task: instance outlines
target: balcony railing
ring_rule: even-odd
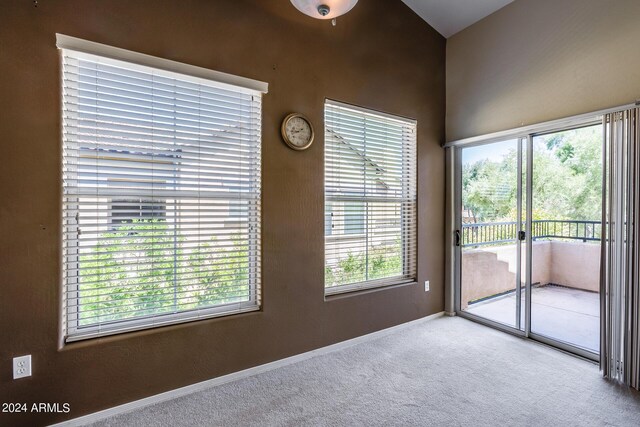
[[[533,240],[548,238],[554,238],[586,241],[599,241],[601,234],[601,221],[591,220],[534,220],[532,223],[532,232]],[[518,223],[515,221],[511,222],[475,223],[462,225],[462,247],[468,247],[490,245],[516,241],[518,236]]]

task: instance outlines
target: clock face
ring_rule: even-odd
[[[283,128],[283,135],[286,141],[293,149],[304,149],[311,145],[313,138],[313,130],[311,124],[303,117],[299,115],[290,115],[285,121]]]

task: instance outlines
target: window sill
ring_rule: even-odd
[[[122,339],[126,339],[141,333],[146,334],[166,331],[167,327],[178,326],[201,321],[223,319],[262,311],[262,306],[251,302],[240,309],[228,311],[220,310],[218,308],[204,309],[205,313],[198,315],[194,315],[189,312],[183,312],[173,315],[167,315],[164,319],[151,324],[143,321],[142,319],[118,322],[113,325],[117,328],[111,330],[94,333],[77,334],[73,336],[63,337],[59,350],[71,349],[81,347],[86,344],[101,343]]]
[[[408,279],[406,280],[402,280],[395,283],[381,285],[377,285],[357,287],[350,287],[346,289],[342,289],[329,292],[325,288],[325,302],[340,299],[362,295],[370,293],[382,291],[399,288],[401,287],[417,285],[417,281],[413,279]]]

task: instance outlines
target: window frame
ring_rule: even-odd
[[[327,286],[325,272],[324,287],[325,297],[342,294],[414,283],[417,281],[417,240],[418,226],[417,151],[418,143],[417,120],[376,110],[325,98],[324,107],[325,138],[324,183],[324,197],[325,217],[326,219],[326,206],[331,205],[335,209],[335,204],[364,203],[364,234],[327,234],[325,226],[324,247],[325,270],[327,266],[327,242],[353,239],[371,232],[368,222],[372,220],[371,215],[367,213],[369,204],[376,202],[378,198],[365,195],[355,200],[349,197],[327,195],[327,160],[328,140],[327,107],[331,106],[353,111],[383,119],[389,119],[402,122],[412,127],[413,138],[412,155],[410,159],[402,155],[403,174],[407,173],[405,167],[407,161],[412,161],[413,175],[409,180],[414,189],[412,196],[413,200],[413,214],[414,228],[411,236],[401,238],[400,249],[403,271],[403,275],[368,280],[341,285]],[[401,213],[399,217],[401,233],[405,233],[406,216]],[[400,209],[405,209],[401,200]],[[403,187],[403,193],[408,190]]]
[[[80,303],[68,304],[69,299],[79,300],[80,283],[78,274],[70,278],[66,275],[67,269],[78,269],[80,262],[80,253],[77,239],[63,237],[62,256],[62,287],[61,328],[62,338],[65,343],[209,318],[261,310],[261,241],[261,217],[260,210],[262,194],[261,187],[262,175],[259,170],[256,175],[256,196],[238,196],[238,200],[248,200],[248,211],[256,210],[257,229],[247,234],[248,280],[250,290],[247,301],[223,303],[212,306],[166,313],[145,315],[126,319],[100,322],[89,325],[80,325],[79,312]],[[56,47],[61,51],[60,63],[63,67],[65,50],[79,56],[86,55],[104,58],[106,62],[112,60],[126,62],[133,70],[141,68],[150,68],[162,75],[177,76],[188,81],[201,82],[241,93],[259,97],[268,92],[268,84],[263,82],[198,67],[67,36],[58,33]],[[70,195],[63,191],[62,220],[63,233],[68,230],[77,237],[80,225],[78,221],[81,190]],[[106,192],[98,197],[108,199],[107,226],[111,229],[117,229],[121,224],[113,224],[112,205],[129,196],[115,195]],[[167,202],[171,197],[150,198],[143,194],[131,194],[130,199],[139,199],[141,212],[145,203],[158,203],[162,199],[164,215],[162,219],[166,219]],[[262,129],[262,108],[260,103],[257,118],[256,129]],[[261,153],[262,137],[259,133],[257,143],[258,163],[261,163]],[[231,197],[222,198],[208,195],[205,200],[237,200]],[[64,171],[65,166],[63,162],[62,171],[68,175],[77,177],[77,171]],[[65,114],[64,107],[65,94],[61,93],[62,110],[60,114]],[[62,146],[67,146],[66,137],[62,134]],[[65,75],[61,72],[63,89]]]

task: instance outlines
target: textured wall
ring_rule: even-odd
[[[640,97],[640,24],[640,0],[518,0],[447,40],[447,137],[449,141],[596,110],[630,103]]]
[[[461,309],[465,310],[470,302],[516,289],[517,251],[516,245],[507,245],[499,247],[487,247],[475,249],[467,249],[462,252],[461,267]],[[533,242],[533,271],[532,283],[539,283],[546,284],[550,282],[551,271],[549,267],[551,248],[551,242],[550,241]],[[524,272],[526,267],[525,250],[523,244],[523,254],[521,262],[522,282],[524,279]]]
[[[0,4],[0,132],[3,157],[0,182],[0,402],[69,402],[71,414],[0,415],[0,425],[35,425],[63,420],[341,341],[443,310],[443,268],[444,154],[440,146],[444,139],[444,71],[445,40],[400,1],[374,0],[362,1],[335,26],[299,14],[288,1],[208,0],[68,0],[48,1],[3,0]],[[55,44],[55,32],[268,82],[270,91],[263,102],[263,311],[119,335],[60,347],[60,264],[61,217],[60,60]],[[323,290],[324,263],[323,212],[323,102],[326,97],[418,119],[419,195],[418,280],[431,280],[431,293],[426,293],[416,284],[325,300]],[[316,127],[317,142],[306,152],[290,151],[279,138],[279,126],[284,116],[294,110],[308,115]],[[33,377],[14,381],[11,377],[11,357],[33,354]]]
[[[533,241],[532,252],[532,283],[545,285],[551,283],[594,292],[599,292],[600,262],[600,245],[592,243],[567,242],[555,240],[547,241]],[[466,310],[469,302],[514,290],[516,286],[517,250],[514,244],[501,247],[465,250],[462,255],[461,270],[461,309]],[[526,267],[525,250],[523,246],[523,253],[521,269],[523,278]]]
[[[593,292],[599,292],[600,267],[601,245],[592,242],[588,243],[557,241],[552,241],[551,250],[549,260],[550,280],[552,283],[559,284],[574,288],[587,290]]]

